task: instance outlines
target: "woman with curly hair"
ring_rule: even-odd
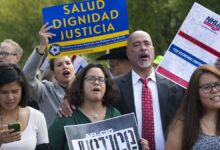
[[[119,92],[115,85],[113,83],[103,66],[99,64],[90,64],[83,69],[76,77],[70,88],[66,93],[66,97],[70,102],[70,103],[76,107],[75,111],[74,111],[72,116],[68,118],[56,118],[52,125],[50,126],[49,131],[49,137],[51,145],[54,150],[64,150],[68,149],[68,145],[67,140],[65,135],[64,126],[67,125],[72,125],[88,123],[106,119],[114,117],[120,115],[120,113],[117,109],[112,106],[113,102],[117,99]]]

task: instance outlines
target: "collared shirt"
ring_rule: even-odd
[[[156,82],[155,72],[153,68],[152,72],[148,78],[149,79],[151,79],[148,81],[148,85],[152,93],[153,104],[154,122],[154,132],[155,138],[156,150],[164,150],[165,141],[163,133],[161,118],[160,111],[160,107],[159,103],[158,92]],[[138,129],[141,136],[142,134],[142,83],[140,80],[141,77],[133,70],[132,71],[132,79],[134,98],[135,106],[137,117]]]

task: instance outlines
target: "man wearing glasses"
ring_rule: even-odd
[[[23,51],[19,44],[14,41],[10,39],[5,39],[4,41],[0,43],[0,63],[7,63],[18,64],[22,56]]]

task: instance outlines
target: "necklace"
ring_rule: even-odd
[[[91,117],[95,120],[97,120],[99,118],[99,114],[97,113],[93,113],[95,114],[90,114]]]
[[[89,112],[88,112],[82,109],[83,108],[78,108],[81,112],[93,120],[96,120],[100,119],[100,115],[102,112],[104,108],[101,109],[100,112],[91,112],[93,113]]]
[[[19,122],[19,107],[18,105],[16,112],[16,122]],[[0,117],[1,123],[4,123],[4,119],[2,114],[0,112]],[[9,123],[8,120],[7,122]]]

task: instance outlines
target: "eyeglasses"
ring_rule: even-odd
[[[213,88],[214,88],[219,91],[220,91],[220,82],[214,82],[216,83],[202,85],[198,87],[202,90],[203,93],[207,94],[211,92],[212,90],[213,92]]]
[[[0,51],[0,55],[3,57],[9,57],[7,56],[12,55],[16,56],[18,54],[14,53],[10,53],[5,51]]]
[[[85,79],[87,82],[92,83],[94,84],[96,81],[97,79],[99,82],[100,83],[104,83],[108,80],[104,77],[100,77],[90,76],[86,76]]]

